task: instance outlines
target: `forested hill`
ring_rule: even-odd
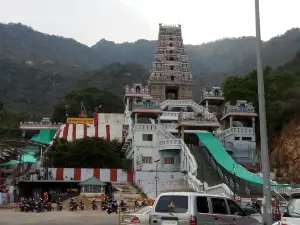
[[[71,75],[76,70],[86,70],[99,68],[107,64],[115,62],[132,62],[143,65],[146,69],[150,67],[156,45],[155,41],[139,40],[133,43],[126,43],[118,44],[103,39],[91,47],[82,44],[73,39],[46,34],[36,31],[29,27],[21,24],[0,24],[0,58],[8,58],[20,61],[32,61],[37,66],[43,68],[47,65],[47,70],[55,71],[58,63],[66,74],[71,70]],[[194,76],[200,77],[204,84],[209,85],[220,83],[224,75],[244,73],[255,68],[255,39],[252,37],[242,37],[238,38],[224,39],[200,45],[186,45],[186,50]],[[285,63],[291,59],[300,48],[300,29],[291,29],[281,36],[275,37],[263,44],[263,48],[264,64],[272,67],[276,67]]]

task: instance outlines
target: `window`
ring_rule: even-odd
[[[155,208],[155,212],[168,213],[168,212],[179,213],[186,213],[188,210],[188,196],[169,195],[165,196],[161,196],[158,201]]]
[[[153,141],[153,135],[151,134],[143,134],[142,138],[144,142],[145,141]]]
[[[200,213],[209,213],[208,202],[206,197],[197,197],[196,200],[197,207],[197,211]]]
[[[174,164],[174,157],[165,157],[164,160],[164,164]]]
[[[174,70],[174,66],[170,66],[170,70]]]
[[[171,81],[174,81],[174,76],[171,76]]]
[[[232,215],[237,215],[243,212],[241,208],[233,201],[229,199],[227,199],[228,207],[229,205],[229,210]]]
[[[96,185],[83,185],[81,188],[81,192],[86,193],[99,193],[103,192],[103,190],[102,186]]]
[[[170,47],[172,47],[172,43],[170,43]]]
[[[235,137],[235,140],[240,140],[240,137]]]
[[[242,137],[242,140],[247,141],[252,141],[252,138],[250,137]]]
[[[151,164],[152,162],[152,157],[151,157],[145,156],[147,157],[142,157],[142,163],[145,164]]]
[[[226,206],[225,201],[224,199],[216,198],[211,198],[212,207],[214,215],[215,214],[228,214]]]

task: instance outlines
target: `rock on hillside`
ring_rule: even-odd
[[[300,180],[300,120],[292,120],[282,128],[280,136],[275,139],[272,144],[271,153],[270,165],[277,171],[277,176],[279,180],[286,183],[290,183],[292,181],[298,183]]]

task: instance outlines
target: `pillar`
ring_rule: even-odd
[[[233,126],[233,118],[234,117],[230,116],[230,128],[234,127]]]
[[[160,124],[160,116],[162,115],[158,114],[158,124]]]
[[[208,100],[206,100],[206,107],[208,110]]]
[[[185,127],[181,126],[181,138],[184,142],[184,128]]]
[[[255,117],[253,117],[252,120],[252,128],[256,129],[255,128]]]
[[[135,124],[137,124],[137,113],[133,114],[135,115]]]

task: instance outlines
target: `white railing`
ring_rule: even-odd
[[[187,180],[190,188],[194,189],[193,190],[198,192],[203,191],[203,185],[205,189],[209,186],[205,183],[204,184],[197,179],[197,172],[198,166],[194,157],[191,153],[189,149],[181,139],[181,148],[187,158],[188,166]]]
[[[160,125],[157,125],[159,128],[160,133],[167,139],[177,139],[177,137],[173,136],[171,133],[166,130],[166,128]]]
[[[222,193],[226,196],[228,197],[232,197],[233,195],[233,194],[230,189],[226,184],[223,183],[221,184],[206,188],[205,192],[208,194],[210,194],[214,195]]]
[[[161,123],[160,125],[166,129],[175,130],[176,130],[176,129],[178,125],[179,124],[173,124],[167,123],[169,124],[165,123]]]
[[[279,202],[283,203],[287,203],[287,201],[277,190],[273,189],[271,190],[274,197],[278,200],[279,200]]]
[[[157,125],[155,124],[135,124],[134,126],[134,130],[149,131],[157,131],[158,129]]]
[[[180,112],[175,112],[163,111],[163,112],[162,116],[167,117],[176,117],[178,120],[178,116]],[[192,116],[196,113],[192,112],[182,112],[182,115],[187,116]]]
[[[251,127],[234,127],[230,128],[232,131],[232,133],[237,134],[255,134],[255,129]]]
[[[218,166],[214,161],[212,157],[205,151],[205,154],[207,158],[208,162],[210,162],[213,166],[214,170],[218,172],[221,179],[224,180],[225,183],[224,183],[210,187],[207,189],[212,191],[206,193],[214,193],[213,189],[215,188],[218,189],[223,188],[221,193],[224,193],[226,196],[231,197],[233,196],[233,193],[228,186],[228,184],[230,184],[232,182],[230,178],[229,180],[225,175],[224,176],[221,170]]]
[[[285,194],[289,196],[293,191],[294,190],[290,187],[276,186],[271,186],[271,190],[273,190],[281,194]]]
[[[158,144],[158,150],[169,149],[181,149],[181,140],[179,139],[169,139],[161,141]]]
[[[205,115],[211,114],[211,118],[212,117],[216,119],[216,117],[213,113],[209,113],[208,109],[198,104],[191,100],[166,100],[160,104],[161,109],[163,109],[168,106],[174,106],[185,107],[189,106],[193,108],[194,110],[195,111],[202,114],[207,114]]]
[[[220,140],[221,140],[231,135],[232,133],[233,135],[233,130],[232,132],[231,128],[229,128],[220,133],[216,133],[215,136]]]
[[[184,106],[182,107],[190,106],[194,108],[197,112],[203,113],[208,110],[204,107],[199,105],[191,100],[167,100],[163,102],[160,105],[161,109],[163,109],[169,105],[172,106],[177,106],[181,107]]]
[[[232,134],[255,134],[255,129],[250,127],[231,127],[233,128],[229,128],[219,133],[215,133],[217,134],[215,136],[220,140],[221,140],[231,135]]]

